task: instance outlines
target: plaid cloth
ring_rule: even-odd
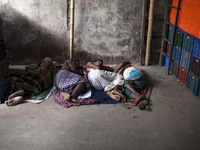
[[[79,75],[71,72],[67,70],[61,70],[57,73],[56,78],[56,87],[62,91],[65,92],[69,92],[73,90],[77,85],[81,83],[85,83],[87,86],[88,88],[90,85],[88,81],[85,77]]]
[[[24,90],[26,95],[27,93],[28,95],[32,94],[36,95],[47,89],[53,85],[53,76],[51,71],[47,70],[46,75],[45,77],[42,77],[41,73],[39,68],[36,69],[28,72],[26,74],[18,78],[14,84],[14,86],[16,89],[20,88]]]

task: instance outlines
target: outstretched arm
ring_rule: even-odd
[[[78,74],[82,76],[84,75],[83,71],[82,71],[80,66],[78,69],[70,59],[69,59],[65,61],[62,67],[62,69],[65,69],[74,73]]]
[[[128,61],[124,61],[126,62],[123,62],[117,65],[117,66],[114,72],[117,73],[122,74],[125,69],[131,66],[131,63]]]
[[[93,64],[95,63],[89,62],[86,64],[86,70],[91,69],[98,69],[103,70],[103,68],[101,66],[97,65]]]

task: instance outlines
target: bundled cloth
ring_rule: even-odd
[[[141,93],[141,91],[143,88],[145,83],[145,79],[143,74],[138,70],[134,67],[129,67],[125,69],[123,73],[123,78],[124,76],[125,82],[124,81],[125,85],[127,83],[131,84],[133,86],[137,92]],[[125,88],[124,91],[125,95],[129,97],[131,97],[132,93],[129,89]]]

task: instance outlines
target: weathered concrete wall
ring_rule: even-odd
[[[3,21],[4,36],[5,38],[8,54],[9,61],[13,64],[24,64],[38,62],[42,58],[46,56],[53,57],[55,59],[59,59],[63,50],[67,49],[67,42],[66,19],[66,1],[61,0],[57,1],[53,0],[1,0],[1,17]]]
[[[110,63],[114,62],[118,62],[124,60],[138,61],[139,55],[139,50],[142,19],[142,1],[134,0],[103,0],[99,1],[89,0],[80,0],[76,6],[76,22],[75,26],[76,32],[76,43],[78,43],[76,49],[83,53],[85,57],[89,59],[98,57],[106,59],[106,62]]]
[[[140,41],[142,18],[142,0],[136,0],[77,0],[75,7],[75,36],[74,43],[75,41],[74,57],[79,58],[83,63],[99,58],[103,58],[105,63],[115,63],[124,60],[139,61]],[[4,35],[6,42],[10,63],[17,64],[22,64],[33,63],[39,60],[45,56],[53,57],[54,59],[61,60],[61,53],[66,52],[69,57],[68,45],[69,41],[69,30],[67,30],[67,0],[0,0],[1,12],[1,16],[3,23]]]

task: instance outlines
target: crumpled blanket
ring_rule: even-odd
[[[68,108],[74,106],[79,106],[87,104],[91,104],[95,103],[95,100],[87,99],[79,99],[79,100],[81,104],[73,103],[65,100],[61,94],[62,91],[58,89],[57,89],[53,92],[53,96],[52,94],[55,103],[56,103],[66,108]]]
[[[51,87],[52,87],[53,83],[53,76],[51,71],[49,70],[47,70],[46,75],[45,77],[42,76],[38,67],[37,69],[33,70],[32,70],[28,72],[22,76],[17,78],[16,82],[14,82],[14,87],[17,89],[21,88],[22,89],[26,92],[25,93],[30,95],[33,94],[37,95],[38,94],[46,90]]]

